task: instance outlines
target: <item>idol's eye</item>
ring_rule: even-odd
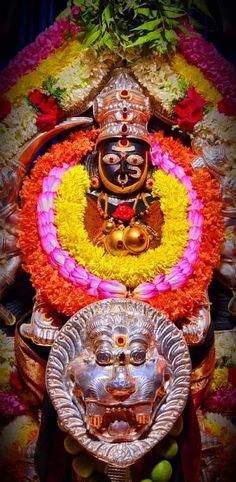
[[[127,163],[133,165],[140,165],[144,163],[144,160],[142,156],[133,154],[127,157]]]
[[[119,163],[120,161],[120,157],[116,154],[107,154],[102,158],[103,162],[110,165]]]
[[[103,365],[108,365],[112,363],[113,359],[112,353],[110,351],[106,350],[105,350],[100,349],[96,351],[96,360],[98,364]]]
[[[146,352],[144,349],[140,348],[135,348],[137,349],[132,350],[130,354],[130,361],[132,364],[139,365],[145,362],[146,358]]]

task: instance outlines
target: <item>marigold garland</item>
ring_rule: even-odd
[[[45,299],[49,301],[58,311],[70,316],[83,307],[97,300],[94,296],[87,295],[83,290],[76,287],[63,279],[57,271],[49,264],[47,254],[42,250],[38,233],[37,224],[37,213],[36,208],[38,198],[42,190],[43,178],[47,176],[53,166],[61,167],[63,163],[79,162],[83,156],[92,151],[97,134],[96,130],[85,132],[79,132],[71,134],[67,140],[61,143],[54,144],[50,150],[44,155],[39,157],[30,177],[25,178],[21,194],[22,204],[19,227],[19,246],[22,252],[22,257],[25,269],[31,276],[32,283],[36,289],[40,290]]]
[[[36,69],[22,76],[12,88],[6,93],[6,97],[13,103],[19,103],[23,96],[27,96],[32,89],[41,88],[43,82],[49,75],[53,77],[57,77],[61,72],[69,66],[77,59],[80,54],[81,48],[80,44],[77,39],[65,43],[58,49],[48,57],[42,61],[36,68]]]
[[[59,310],[70,316],[83,306],[97,300],[94,296],[87,296],[83,290],[75,287],[70,283],[62,279],[56,270],[49,265],[47,255],[42,251],[37,230],[36,205],[38,197],[42,189],[43,178],[47,176],[53,166],[61,167],[63,163],[79,162],[82,156],[93,148],[96,131],[85,133],[81,132],[72,135],[64,142],[53,146],[45,155],[38,159],[30,179],[25,180],[22,196],[24,205],[21,213],[20,234],[20,240],[19,244],[22,250],[26,264],[26,268],[31,274],[33,285]],[[161,132],[154,136],[164,151],[168,152],[178,165],[183,167],[186,173],[192,176],[192,183],[204,205],[203,212],[204,216],[203,235],[199,260],[191,277],[183,287],[167,293],[160,293],[148,302],[164,311],[174,320],[181,316],[190,316],[197,304],[202,302],[205,292],[212,276],[212,271],[219,258],[219,249],[223,236],[223,223],[221,213],[221,202],[218,184],[205,168],[194,172],[191,165],[192,155],[190,149],[183,147],[181,143],[170,138],[163,138]]]
[[[178,141],[170,137],[163,137],[163,133],[160,132],[153,136],[160,144],[164,151],[168,152],[177,163],[185,169],[188,174],[192,175],[192,183],[197,192],[199,197],[203,203],[203,214],[204,218],[203,231],[199,260],[195,268],[192,276],[183,287],[171,292],[160,294],[154,298],[147,300],[151,305],[164,312],[173,320],[183,317],[187,317],[191,315],[197,306],[203,304],[205,293],[212,278],[214,268],[220,260],[220,247],[224,237],[224,227],[223,218],[221,213],[222,207],[222,201],[218,182],[212,178],[208,170],[204,168],[194,171],[191,165],[193,154],[190,149],[185,147]]]
[[[175,54],[171,60],[171,64],[175,72],[184,78],[187,83],[195,88],[198,93],[202,94],[205,100],[211,104],[216,105],[224,97],[220,93],[208,79],[204,75],[199,68],[189,64],[185,59],[183,55],[179,54]]]
[[[150,281],[162,271],[167,272],[179,259],[187,242],[189,225],[187,219],[188,196],[186,188],[174,178],[160,170],[155,172],[154,179],[154,186],[155,196],[159,196],[164,219],[161,245],[138,256],[127,255],[117,263],[117,258],[105,252],[103,247],[93,246],[84,227],[84,213],[86,206],[84,193],[89,183],[88,175],[81,165],[68,170],[64,175],[55,202],[56,213],[55,220],[61,245],[66,250],[77,260],[80,265],[84,266],[95,275],[103,279],[107,278],[116,279],[129,287],[133,287],[144,281]],[[176,203],[171,203],[174,198]]]

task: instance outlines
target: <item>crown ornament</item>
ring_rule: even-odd
[[[124,144],[128,138],[139,139],[150,145],[150,140],[148,134],[147,125],[148,121],[152,114],[151,106],[149,98],[144,95],[139,85],[134,79],[127,69],[117,68],[112,78],[106,86],[95,99],[94,104],[94,116],[100,127],[100,133],[97,140],[97,144],[106,139],[113,138],[123,139]]]

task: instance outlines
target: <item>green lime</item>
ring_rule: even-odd
[[[153,482],[168,482],[171,477],[172,473],[172,467],[169,461],[165,460],[163,460],[156,464],[151,473],[151,478]]]
[[[72,466],[76,474],[77,475],[81,477],[87,478],[91,476],[94,470],[94,459],[89,455],[85,453],[83,453],[79,456],[74,458],[72,464]]]
[[[69,435],[67,435],[64,440],[64,445],[65,449],[68,453],[72,455],[76,455],[80,453],[83,449],[83,448],[74,438]]]
[[[183,425],[184,425],[183,421],[183,417],[181,416],[180,416],[169,433],[169,435],[176,437],[180,435],[183,429]]]
[[[143,479],[143,480],[139,482],[152,482],[152,480],[150,479]]]
[[[172,437],[166,437],[157,447],[157,454],[166,459],[173,459],[176,455],[178,451],[178,445],[176,440]]]

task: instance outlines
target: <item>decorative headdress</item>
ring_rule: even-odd
[[[97,97],[94,102],[94,116],[100,127],[100,132],[97,143],[112,137],[125,139],[128,138],[140,139],[149,144],[150,140],[148,136],[147,123],[152,113],[149,98],[144,95],[139,85],[129,73],[128,71],[120,68],[116,70],[114,75],[107,85]]]

